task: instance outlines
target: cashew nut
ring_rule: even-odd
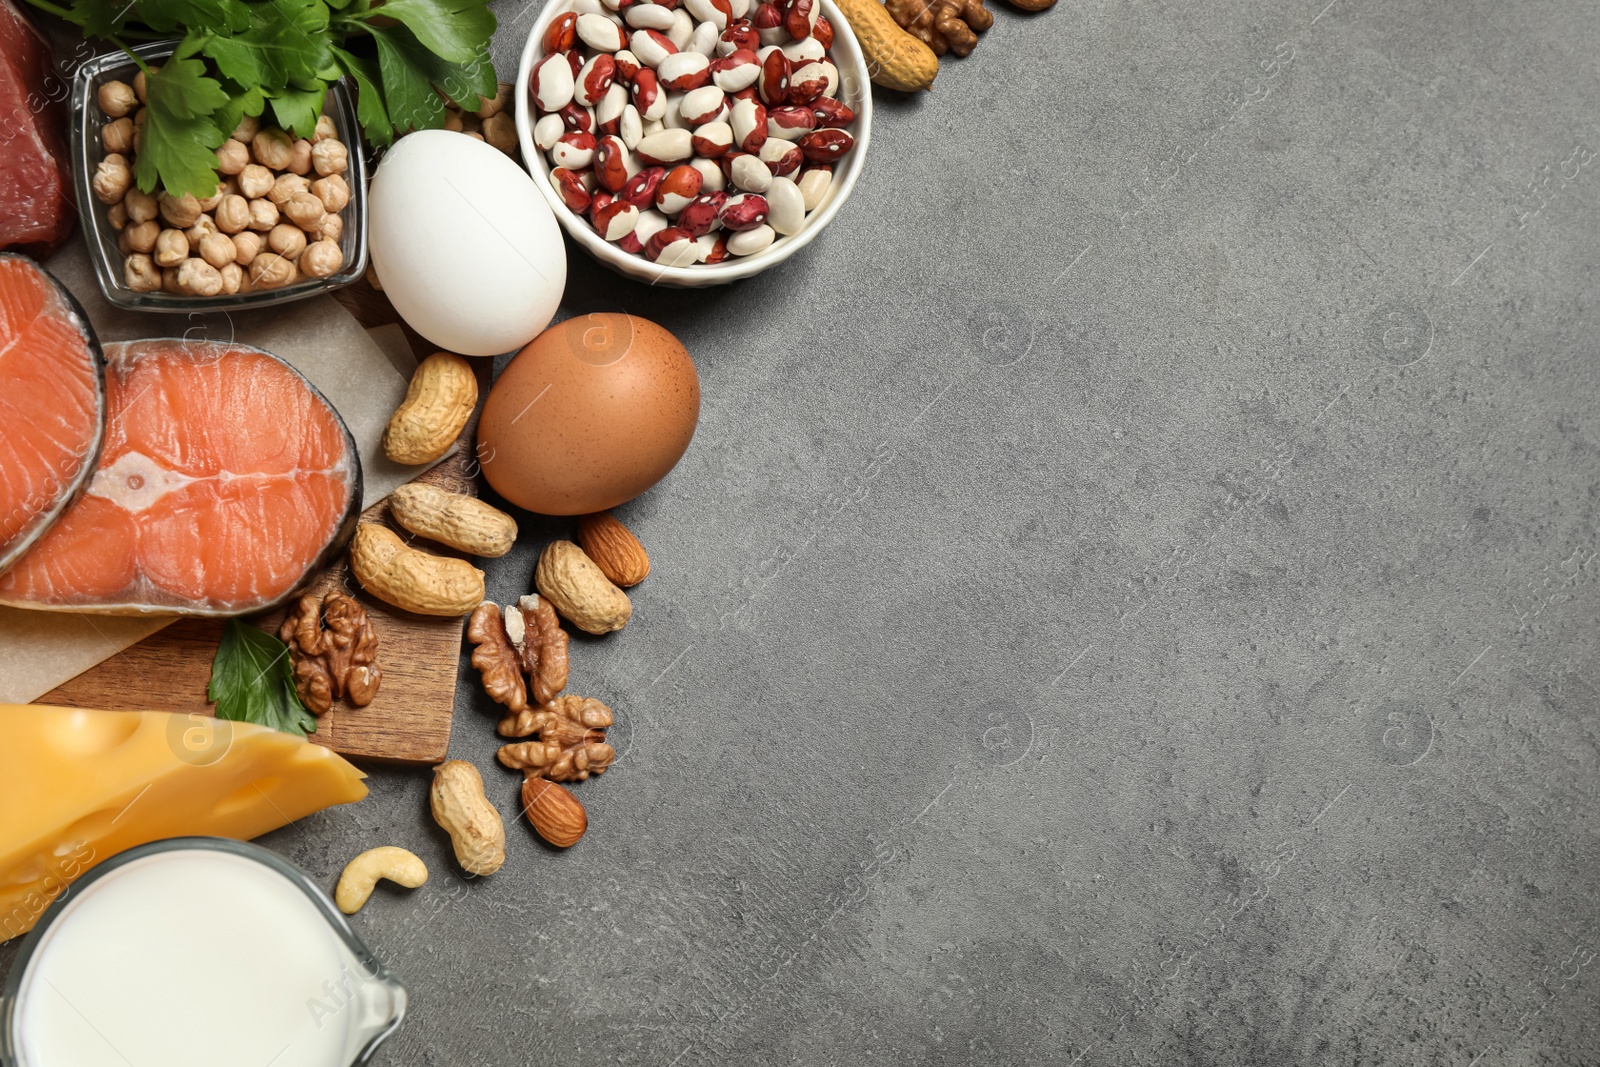
[[[362,852],[348,863],[340,877],[335,894],[335,902],[344,914],[354,914],[366,903],[379,879],[387,879],[407,888],[418,888],[427,881],[428,871],[423,861],[413,853],[395,846],[382,846]]]

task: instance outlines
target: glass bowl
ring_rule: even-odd
[[[109,121],[96,102],[100,85],[117,79],[131,83],[138,69],[122,52],[112,52],[83,63],[75,76],[71,101],[71,141],[75,187],[85,239],[100,287],[110,303],[120,308],[142,311],[183,313],[253,309],[285,303],[336,290],[361,278],[367,267],[366,163],[362,148],[362,136],[350,90],[343,79],[329,87],[323,111],[332,119],[340,139],[350,150],[346,180],[350,188],[350,201],[342,212],[344,227],[340,243],[344,261],[339,271],[325,278],[307,278],[283,288],[204,297],[160,291],[136,292],[124,283],[124,256],[118,249],[118,232],[110,223],[107,208],[92,193],[93,174],[104,155],[100,130]],[[176,41],[147,44],[132,50],[144,60],[158,62],[174,52]]]

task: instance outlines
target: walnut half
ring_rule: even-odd
[[[297,690],[307,709],[319,716],[328,713],[335,699],[343,698],[356,707],[368,705],[380,689],[382,674],[377,661],[378,641],[367,614],[360,604],[348,595],[334,590],[319,600],[313,593],[301,597],[279,628],[279,637],[289,646]]]
[[[615,721],[611,709],[597,699],[565,695],[535,710],[526,710],[506,718],[498,731],[504,736],[526,736],[538,734],[537,740],[505,745],[499,750],[498,757],[504,766],[522,770],[529,776],[542,776],[554,781],[577,781],[602,772],[615,760],[615,751],[605,740],[605,730]]]

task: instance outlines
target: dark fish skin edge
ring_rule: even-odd
[[[86,491],[97,468],[103,450],[107,425],[107,399],[105,381],[106,362],[102,347],[83,307],[69,290],[37,261],[28,256],[13,252],[0,252],[0,260],[9,259],[22,261],[34,268],[63,296],[74,319],[74,325],[86,340],[94,363],[96,390],[96,438],[92,453],[54,512],[8,550],[0,551],[0,574],[4,573],[24,555]]]

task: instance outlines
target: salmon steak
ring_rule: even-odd
[[[273,607],[286,601],[341,550],[354,531],[361,500],[361,468],[355,442],[338,413],[298,371],[268,352],[237,344],[161,339],[105,345],[107,420],[103,452],[86,492],[0,580],[0,602],[23,607],[115,614],[239,615]]]
[[[31,259],[0,252],[0,571],[4,571],[34,544],[78,496],[94,472],[107,416],[99,348],[85,317],[65,289]]]

